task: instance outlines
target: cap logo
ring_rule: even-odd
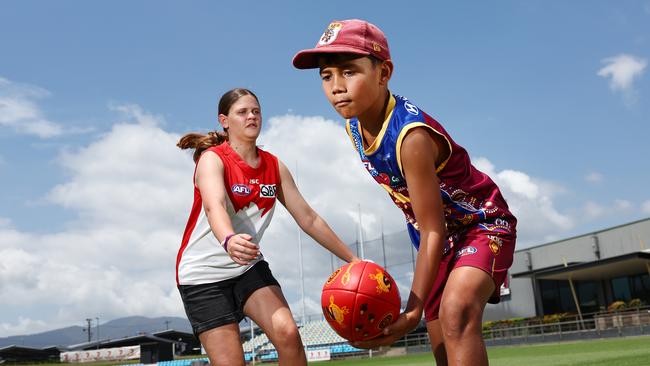
[[[330,44],[335,41],[339,32],[342,29],[343,23],[334,22],[330,23],[328,27],[323,34],[319,40],[318,45],[318,46],[322,46]]]
[[[380,45],[376,43],[373,43],[373,50],[376,52],[381,52],[382,49]]]

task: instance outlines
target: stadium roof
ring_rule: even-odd
[[[155,342],[162,343],[172,343],[175,341],[153,335],[145,334],[143,335],[139,335],[118,339],[112,340],[108,340],[97,342],[88,342],[76,345],[70,346],[70,350],[89,350],[97,348],[108,348],[139,345],[143,343]]]
[[[565,266],[559,265],[512,274],[512,278],[530,277],[534,276],[536,279],[555,280],[598,280],[642,273],[648,271],[650,274],[650,250],[641,251],[589,262],[570,263]]]
[[[37,348],[14,345],[4,347],[0,348],[0,359],[10,362],[35,361],[43,361],[47,360],[51,357],[57,357],[57,359],[60,352],[59,348],[52,346],[44,348]]]

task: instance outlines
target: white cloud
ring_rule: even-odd
[[[45,331],[49,329],[47,323],[41,320],[35,320],[27,318],[20,316],[15,324],[3,322],[0,323],[0,336],[3,334],[26,334],[28,333]]]
[[[614,202],[614,208],[618,211],[628,211],[632,209],[633,205],[630,201],[621,199],[616,199]]]
[[[44,117],[40,108],[35,102],[35,100],[51,95],[46,90],[34,86],[16,83],[0,77],[0,126],[9,127],[19,133],[34,135],[43,138],[53,137],[62,134],[63,130],[60,125],[51,121]]]
[[[78,215],[59,232],[43,234],[26,233],[13,229],[10,220],[0,226],[0,299],[21,318],[0,314],[0,337],[25,332],[33,332],[79,323],[79,316],[98,316],[105,320],[128,315],[185,315],[175,286],[174,271],[176,254],[192,201],[192,179],[193,165],[190,153],[180,151],[175,145],[179,136],[161,129],[162,119],[133,105],[118,105],[111,108],[124,114],[127,122],[116,123],[110,131],[86,146],[61,153],[59,163],[68,173],[69,180],[52,188],[47,197],[50,203],[59,205]],[[308,201],[346,242],[353,243],[357,239],[358,204],[361,204],[366,256],[382,264],[381,226],[387,234],[384,240],[389,270],[397,281],[405,298],[412,278],[411,250],[402,214],[363,168],[341,124],[321,117],[285,116],[270,118],[258,142],[277,156],[296,174],[301,191]],[[498,170],[486,159],[476,159],[476,164],[500,185],[514,213],[518,216],[520,243],[537,243],[551,232],[560,233],[572,227],[573,221],[554,208],[553,198],[563,191],[555,185],[513,170]],[[297,226],[286,210],[280,206],[261,244],[261,249],[281,283],[295,314],[301,313]],[[320,313],[320,290],[329,273],[341,263],[302,233],[306,314]],[[45,306],[52,315],[32,310]]]
[[[11,219],[4,217],[0,217],[0,228],[9,228],[12,224],[12,223]]]
[[[13,306],[25,320],[39,318],[40,314],[20,313],[21,309],[36,309],[42,304],[55,315],[41,319],[49,329],[77,323],[81,314],[96,315],[106,319],[129,315],[170,315],[183,316],[182,304],[175,288],[174,271],[176,253],[192,200],[192,160],[175,146],[179,136],[160,130],[153,116],[131,107],[123,109],[135,123],[118,123],[100,139],[80,149],[62,153],[58,162],[69,172],[69,180],[51,190],[46,199],[78,214],[77,218],[60,232],[45,234],[30,234],[11,229],[9,220],[0,226],[0,294],[4,306]],[[0,315],[0,337],[22,330],[31,332],[43,330],[42,323],[20,320],[18,324]]]
[[[593,219],[598,218],[603,216],[607,213],[607,209],[602,205],[598,203],[592,201],[588,201],[584,206],[584,212],[586,216],[590,219]]]
[[[650,200],[646,200],[648,201],[643,202],[641,206],[641,209],[644,214],[650,214]]]
[[[591,220],[611,216],[619,215],[624,213],[628,213],[634,209],[634,205],[630,201],[621,199],[615,199],[612,203],[596,202],[591,201],[587,201],[584,205],[583,209],[584,215],[583,219],[587,220]]]
[[[533,178],[523,172],[512,170],[497,171],[492,163],[483,156],[473,160],[473,164],[480,170],[489,175],[500,188],[512,212],[518,219],[517,228],[518,244],[523,246],[541,243],[553,239],[552,235],[567,231],[574,227],[575,223],[572,218],[560,212],[555,206],[553,201],[556,196],[563,193],[563,189],[555,184],[539,179]]]
[[[609,84],[611,89],[616,92],[622,92],[626,103],[631,104],[635,102],[637,97],[637,93],[633,85],[636,80],[641,77],[647,65],[647,60],[636,56],[625,54],[621,54],[616,56],[607,58],[601,61],[607,65],[600,69],[597,74],[606,78],[610,78]]]
[[[584,179],[588,182],[591,183],[598,183],[602,182],[604,178],[602,174],[598,172],[592,172],[587,175],[586,175]]]

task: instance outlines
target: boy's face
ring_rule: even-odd
[[[370,58],[350,55],[329,55],[320,57],[319,64],[323,90],[330,103],[341,116],[347,119],[364,115],[376,106],[383,107],[384,92],[387,88],[387,84],[392,68],[386,73],[386,61],[375,65]]]

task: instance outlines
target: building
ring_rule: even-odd
[[[53,347],[37,348],[13,345],[0,348],[0,363],[31,363],[54,362],[59,360],[60,350],[58,347]]]
[[[499,304],[486,306],[484,320],[495,320],[522,317],[531,317],[568,312],[589,315],[595,312],[606,310],[608,306],[616,301],[628,302],[633,299],[640,299],[644,305],[650,305],[650,218],[566,239],[515,251],[513,264],[510,270],[508,288]]]
[[[201,354],[201,345],[198,339],[191,333],[171,329],[167,330],[158,332],[151,334],[154,336],[170,340],[174,342],[174,350],[176,355],[182,355]]]

